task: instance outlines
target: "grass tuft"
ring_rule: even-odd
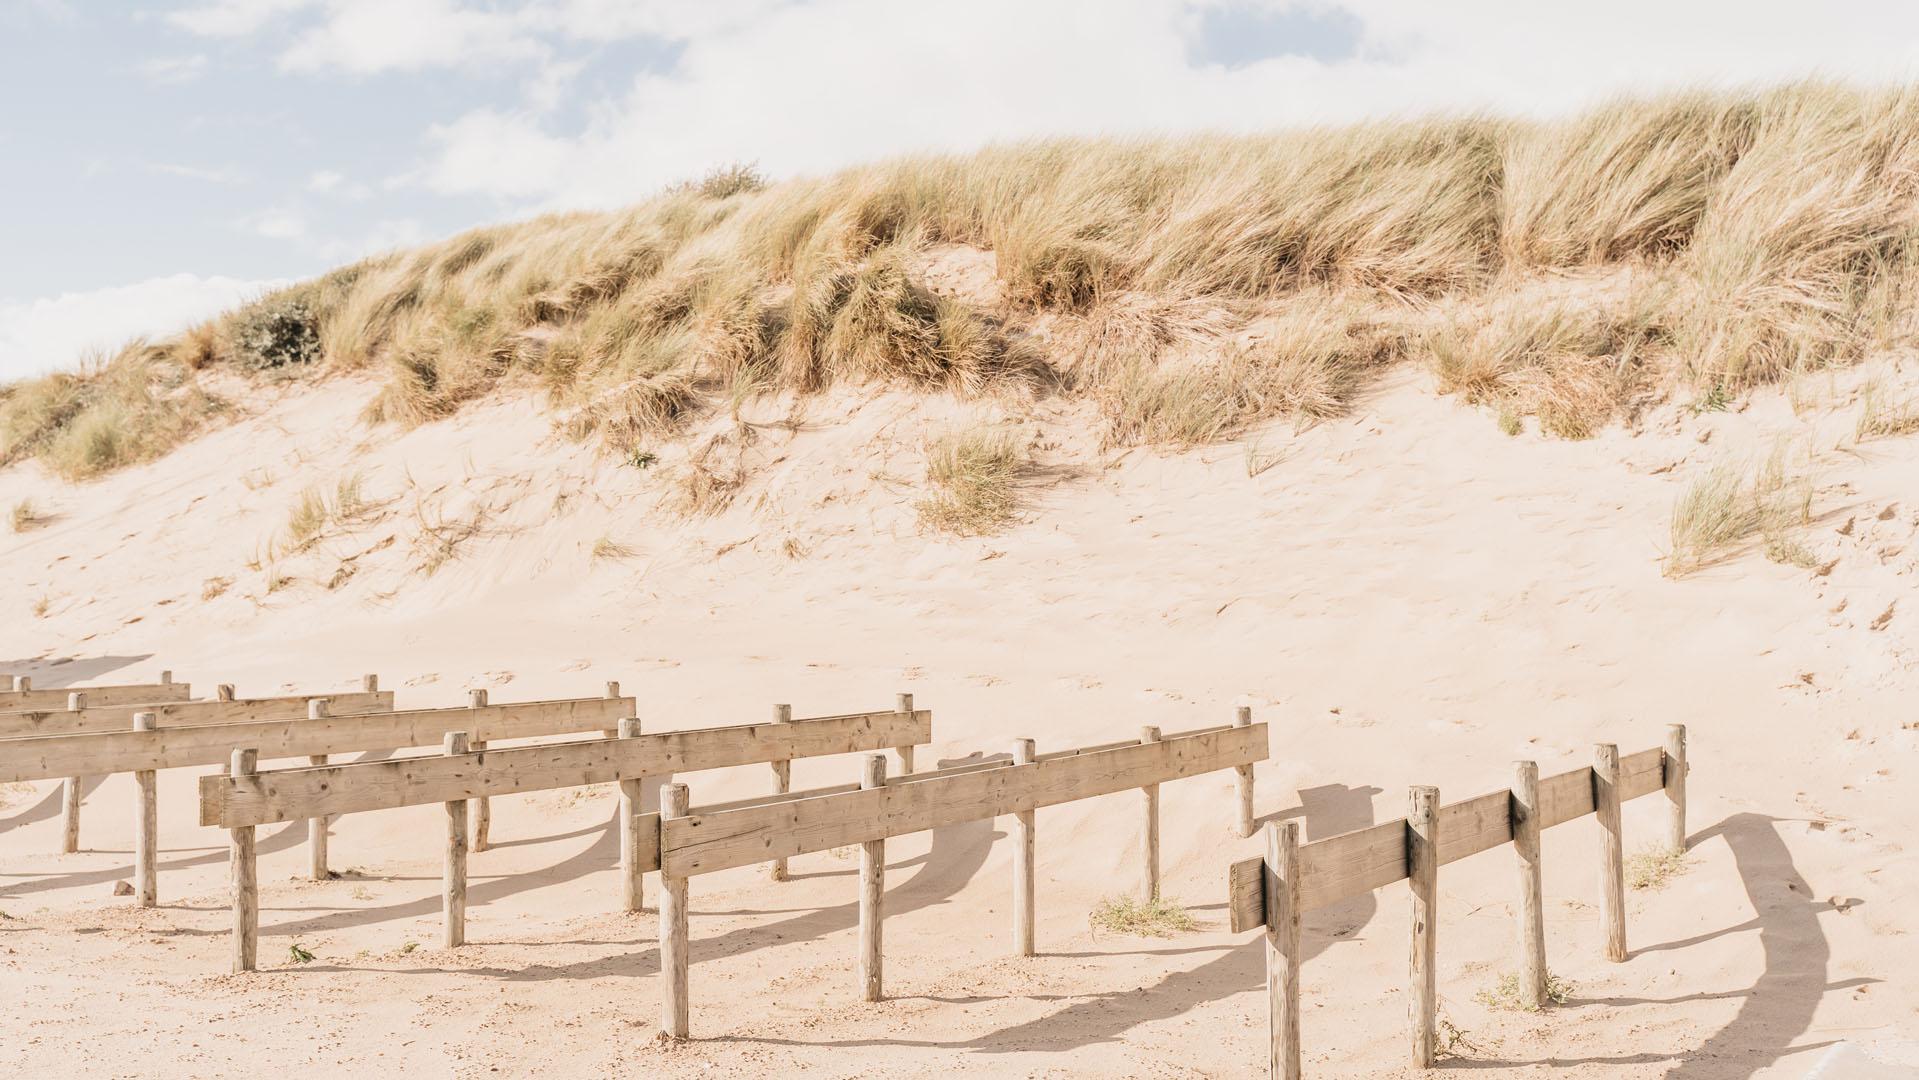
[[[1793,537],[1793,530],[1811,521],[1811,484],[1808,478],[1789,476],[1785,468],[1783,447],[1754,471],[1724,463],[1712,467],[1693,480],[1674,505],[1670,526],[1670,542],[1665,571],[1668,577],[1680,577],[1711,564],[1727,554],[1736,544],[1758,535],[1769,559],[1811,566],[1812,554]]]
[[[1866,384],[1862,394],[1862,410],[1856,424],[1855,436],[1860,441],[1877,438],[1905,436],[1919,431],[1919,406],[1908,400],[1892,400],[1888,398],[1882,384],[1875,380]]]
[[[1475,1000],[1489,1009],[1508,1011],[1537,1012],[1539,1008],[1531,1008],[1521,1001],[1519,977],[1516,973],[1508,973],[1500,976],[1493,986],[1480,989],[1475,994]],[[1566,1004],[1575,988],[1571,982],[1549,972],[1546,977],[1545,1004],[1560,1005]]]
[[[1198,929],[1197,921],[1174,900],[1160,897],[1147,902],[1131,896],[1109,897],[1099,901],[1089,916],[1089,922],[1094,930],[1145,937],[1169,937],[1176,933],[1192,932]]]
[[[12,531],[17,534],[26,532],[45,522],[48,518],[40,513],[31,499],[27,497],[15,503],[10,512],[10,523]]]
[[[1664,887],[1672,877],[1684,872],[1690,862],[1684,852],[1662,847],[1643,849],[1629,856],[1625,862],[1626,881],[1629,887],[1636,890],[1654,890]]]
[[[941,432],[926,443],[927,478],[933,490],[916,505],[920,521],[927,528],[960,536],[983,536],[1000,531],[1013,521],[1019,504],[1018,483],[1029,459],[1018,429],[977,423]]]

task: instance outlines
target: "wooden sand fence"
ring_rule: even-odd
[[[1511,842],[1517,867],[1517,934],[1521,957],[1517,988],[1522,1006],[1537,1009],[1548,999],[1540,862],[1540,831],[1594,813],[1600,823],[1601,915],[1605,959],[1619,963],[1627,958],[1620,803],[1663,790],[1668,800],[1666,843],[1674,851],[1686,850],[1686,731],[1684,725],[1670,725],[1666,745],[1621,757],[1614,743],[1594,746],[1594,765],[1539,780],[1535,761],[1515,762],[1513,787],[1442,807],[1437,787],[1412,787],[1408,817],[1301,845],[1296,821],[1269,823],[1265,856],[1233,863],[1229,876],[1231,929],[1265,929],[1271,1077],[1300,1077],[1300,915],[1401,880],[1409,881],[1413,919],[1410,970],[1410,1061],[1416,1068],[1430,1068],[1435,1062],[1437,1013],[1435,977],[1438,867]]]
[[[439,744],[447,732],[472,731],[493,739],[518,739],[610,731],[636,707],[633,698],[619,696],[619,683],[608,682],[604,697],[489,705],[485,691],[472,691],[468,707],[391,711],[392,694],[376,690],[377,677],[366,676],[362,693],[288,698],[192,702],[132,710],[131,726],[125,729],[0,737],[0,782],[67,778],[65,851],[77,849],[79,778],[133,772],[141,789],[136,804],[135,895],[142,907],[157,904],[157,769],[229,764],[236,749],[247,748],[266,758],[306,757],[310,765],[325,765],[329,755],[383,751]],[[316,880],[328,878],[328,816],[314,816],[308,826],[310,873]],[[46,715],[34,724],[90,725],[90,706],[64,713]],[[328,703],[379,710],[335,715]]]
[[[444,804],[447,824],[443,878],[443,944],[450,948],[465,944],[469,803],[500,795],[619,782],[620,790],[621,907],[628,912],[642,909],[642,873],[659,868],[659,815],[640,809],[642,779],[738,765],[771,763],[782,770],[793,759],[893,748],[909,764],[913,746],[931,742],[932,713],[913,708],[911,695],[900,695],[893,710],[793,720],[788,707],[780,706],[773,722],[645,734],[628,698],[611,738],[512,748],[475,750],[476,737],[505,738],[517,733],[482,724],[442,733],[442,754],[379,762],[259,772],[257,748],[233,749],[229,773],[201,779],[201,823],[230,830],[233,885],[233,971],[252,971],[257,964],[258,902],[254,833],[258,825],[415,805]]]
[[[191,697],[190,684],[173,682],[171,671],[161,671],[159,683],[80,686],[59,689],[33,690],[31,676],[23,675],[0,676],[0,684],[9,685],[11,689],[0,689],[0,710],[8,711],[41,708],[63,708],[69,693],[77,690],[89,693],[95,705],[144,704],[184,701]]]

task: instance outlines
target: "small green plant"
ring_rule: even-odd
[[[1476,1052],[1482,1049],[1470,1040],[1468,1031],[1459,1027],[1449,1017],[1439,1016],[1436,1025],[1436,1055],[1442,1057],[1459,1057],[1468,1052]]]
[[[1673,877],[1684,872],[1689,863],[1684,852],[1667,848],[1645,848],[1628,857],[1625,863],[1626,882],[1634,890],[1655,890],[1663,887]]]
[[[1198,925],[1191,915],[1173,899],[1158,897],[1145,902],[1133,896],[1109,897],[1100,900],[1089,916],[1089,923],[1096,930],[1145,937],[1165,937],[1197,930]]]
[[[312,962],[315,958],[315,954],[297,942],[289,945],[289,962],[296,964],[306,964]]]
[[[352,899],[364,901],[373,899],[372,893],[363,885],[356,884],[350,891],[350,896]]]
[[[1510,437],[1516,437],[1524,433],[1524,423],[1523,416],[1512,405],[1509,401],[1502,400],[1497,415],[1497,422],[1499,430],[1504,434]]]
[[[643,470],[648,469],[658,463],[658,457],[654,452],[640,449],[633,449],[628,455],[626,462],[629,466]]]
[[[1725,412],[1731,403],[1731,396],[1724,383],[1715,383],[1689,405],[1690,410],[1695,416],[1710,412]]]
[[[1475,1000],[1490,1009],[1510,1011],[1537,1012],[1537,1008],[1530,1007],[1523,1002],[1520,995],[1519,976],[1515,973],[1508,973],[1501,976],[1493,986],[1481,989],[1475,995]],[[1574,985],[1552,973],[1547,973],[1544,1004],[1563,1005],[1569,1000]]]
[[[296,299],[268,298],[235,313],[232,331],[235,360],[243,367],[262,372],[305,366],[320,358],[322,349],[316,316],[306,302]]]
[[[399,950],[402,954],[409,954],[415,951],[419,946],[417,942],[407,941],[402,944]]]

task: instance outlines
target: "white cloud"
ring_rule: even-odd
[[[140,71],[149,81],[163,85],[178,85],[195,81],[203,75],[208,65],[208,57],[202,53],[177,57],[161,57],[148,60],[140,64]]]
[[[268,23],[282,15],[310,6],[313,0],[216,0],[168,13],[167,20],[177,26],[199,35],[215,37],[242,37],[257,32]]]
[[[309,178],[307,185],[308,190],[318,193],[324,193],[331,192],[339,188],[345,181],[344,175],[337,171],[327,170],[313,172]]]
[[[358,74],[478,65],[506,61],[539,61],[549,56],[546,46],[526,32],[519,12],[468,9],[448,0],[329,0],[325,20],[305,31],[279,59],[283,70],[307,72],[335,68]]]
[[[164,337],[283,283],[275,281],[251,281],[180,273],[127,285],[24,301],[0,300],[0,382],[74,366],[90,350],[109,350],[136,336]]]
[[[308,223],[305,215],[300,210],[285,208],[272,208],[247,215],[239,220],[240,227],[250,233],[267,239],[303,242],[308,236]]]
[[[477,109],[429,131],[432,160],[411,178],[441,193],[484,193],[543,207],[626,204],[667,182],[729,160],[756,160],[775,175],[814,172],[904,151],[960,149],[1026,136],[1213,129],[1242,131],[1433,111],[1489,108],[1528,116],[1563,112],[1621,92],[1647,93],[1687,84],[1741,84],[1827,73],[1853,78],[1904,78],[1919,65],[1919,5],[1880,3],[1842,18],[1814,18],[1797,0],[1622,0],[1606,5],[1564,5],[1498,0],[1352,0],[1344,5],[1364,26],[1358,55],[1333,61],[1286,54],[1230,68],[1194,61],[1189,49],[1201,4],[1184,1],[974,0],[960,17],[893,0],[819,0],[806,6],[742,3],[713,8],[614,4],[611,0],[574,0],[538,8],[548,30],[563,35],[626,33],[690,34],[673,71],[638,75],[620,100],[585,103],[590,119],[577,131],[555,130],[538,110]]]
[[[164,162],[151,162],[144,166],[148,171],[159,174],[223,185],[246,183],[247,175],[234,167],[211,168]]]

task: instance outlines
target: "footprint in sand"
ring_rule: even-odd
[[[408,687],[412,687],[430,685],[438,682],[440,677],[437,673],[426,673],[428,674],[419,675],[405,681],[403,685]]]
[[[592,662],[588,659],[579,659],[563,666],[560,670],[564,672],[574,672],[584,670],[590,667]]]

